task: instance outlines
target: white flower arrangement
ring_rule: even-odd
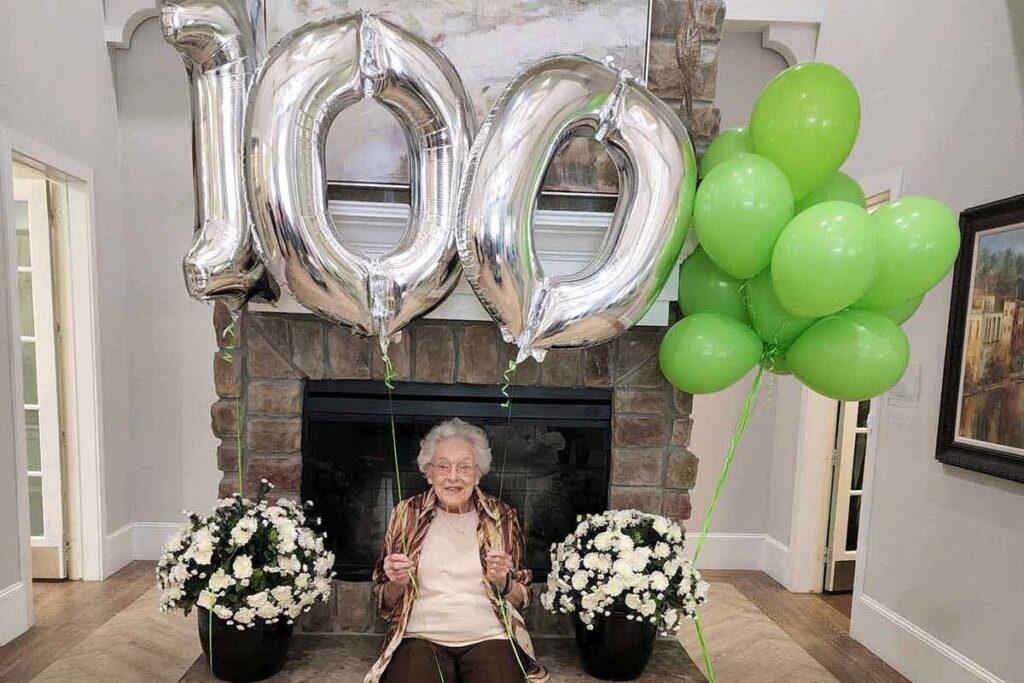
[[[324,536],[307,528],[303,507],[286,499],[280,499],[272,506],[263,499],[273,486],[263,479],[255,502],[237,495],[221,500],[207,517],[188,512],[188,522],[166,542],[157,569],[158,584],[162,592],[161,611],[182,609],[187,615],[195,605],[212,610],[216,616],[241,630],[265,623],[272,624],[284,620],[290,624],[317,601],[330,598],[334,554],[324,549]]]
[[[634,510],[623,510],[579,517],[576,530],[551,548],[551,569],[541,603],[551,613],[575,613],[586,627],[592,631],[595,617],[623,613],[629,620],[645,620],[658,625],[660,632],[669,633],[679,629],[680,616],[694,618],[698,606],[707,601],[708,585],[683,555],[684,536],[681,527],[667,518]]]

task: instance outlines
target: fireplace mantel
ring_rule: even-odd
[[[535,211],[533,225],[535,250],[548,276],[566,275],[582,270],[590,261],[599,247],[613,214],[587,211],[559,211],[542,209]],[[329,201],[329,211],[343,241],[370,256],[380,256],[400,240],[408,224],[410,206],[398,203],[356,201]],[[485,321],[491,319],[463,277],[447,300],[425,317],[437,320]],[[661,327],[668,325],[670,304],[677,299],[678,269],[674,269],[657,299],[639,325]],[[258,300],[248,304],[251,311],[274,313],[310,313],[283,290],[280,300],[273,304]],[[693,237],[689,235],[680,260],[692,250]]]

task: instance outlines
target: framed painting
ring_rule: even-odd
[[[464,81],[480,122],[504,88],[523,68],[543,58],[557,54],[579,54],[599,60],[610,55],[616,65],[646,79],[651,0],[551,0],[540,4],[532,0],[498,0],[485,2],[460,0],[413,4],[405,0],[279,0],[266,6],[267,39],[271,46],[290,31],[308,22],[363,10],[374,13],[428,40],[448,56]],[[340,115],[328,134],[327,175],[329,182],[355,185],[400,186],[408,184],[408,151],[404,133],[389,113],[374,102],[362,101]],[[549,167],[544,186],[544,192],[576,192],[614,195],[618,190],[618,172],[610,157],[591,138],[572,138]]]
[[[955,267],[940,410],[936,458],[942,462],[1012,480],[1024,482],[1024,194],[965,210],[960,217],[962,247]]]

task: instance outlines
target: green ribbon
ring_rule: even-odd
[[[695,614],[694,618],[694,622],[706,669],[708,680],[712,683],[716,681],[709,650],[706,643],[702,625],[699,615]]]

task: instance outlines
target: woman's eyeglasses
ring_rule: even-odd
[[[446,476],[453,472],[457,473],[461,477],[467,477],[473,474],[477,470],[476,465],[464,462],[456,464],[441,464],[431,463],[430,466],[436,476]]]

